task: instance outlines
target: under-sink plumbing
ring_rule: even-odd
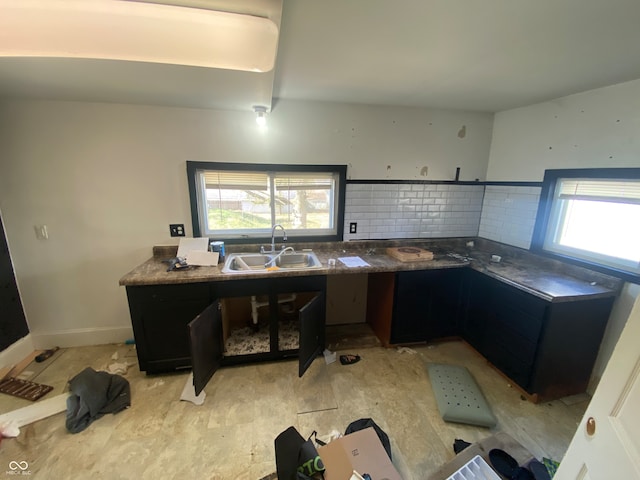
[[[258,301],[256,296],[251,296],[251,302],[252,320],[254,327],[258,325],[258,308],[270,305],[269,304],[269,301]],[[293,293],[284,297],[278,297],[278,304],[285,303],[294,303],[297,294]]]

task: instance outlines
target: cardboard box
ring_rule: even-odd
[[[370,427],[337,439],[324,446],[318,448],[318,452],[326,468],[324,476],[325,480],[349,480],[354,470],[361,475],[368,473],[373,480],[402,480],[400,475],[391,462],[374,429]]]

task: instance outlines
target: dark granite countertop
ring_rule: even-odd
[[[301,271],[279,270],[275,271],[234,274],[222,273],[222,265],[214,267],[191,267],[185,270],[167,272],[168,265],[165,260],[176,255],[177,246],[155,246],[153,257],[123,276],[119,283],[124,286],[173,284],[224,281],[240,281],[253,278],[386,272],[452,268],[471,268],[550,302],[560,302],[588,298],[610,297],[617,295],[624,282],[620,279],[530,253],[529,251],[479,238],[457,238],[453,239],[427,239],[411,240],[332,242],[311,244],[287,244],[299,251],[311,248],[322,263],[322,268]],[[387,246],[421,246],[434,252],[434,259],[429,261],[402,262],[385,254]],[[359,255],[369,266],[352,268],[346,267],[337,258]],[[259,245],[227,245],[227,254],[241,252],[258,252]],[[491,260],[492,255],[501,255],[501,262]],[[334,266],[327,266],[330,258],[336,259]],[[473,248],[467,245],[473,240]]]

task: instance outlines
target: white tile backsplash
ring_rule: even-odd
[[[470,237],[477,236],[523,248],[529,248],[533,232],[541,188],[522,186],[435,184],[347,184],[345,204],[345,240],[454,237]],[[348,234],[350,222],[357,222],[357,234]]]
[[[346,192],[344,240],[452,237],[477,236],[479,230],[484,185],[426,184],[348,184]],[[350,222],[357,222],[357,234],[348,234]]]
[[[478,236],[503,243],[527,249],[530,247],[541,190],[539,187],[499,186],[486,185]]]

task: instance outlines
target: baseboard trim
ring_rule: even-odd
[[[0,353],[0,368],[12,366],[18,363],[24,359],[29,355],[36,350],[33,339],[32,334],[27,334],[27,335],[14,343],[1,352]]]
[[[97,328],[77,329],[47,333],[38,333],[32,332],[33,339],[33,343],[37,349],[47,349],[57,346],[63,348],[110,344],[123,343],[127,340],[133,338],[133,331],[131,327],[105,327],[101,328]]]

